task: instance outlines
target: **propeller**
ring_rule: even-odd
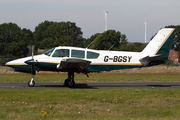
[[[36,62],[34,60],[34,48],[35,46],[34,45],[30,46],[32,47],[32,59],[25,61],[26,64],[31,65],[31,71],[32,77],[30,81],[28,81],[28,85],[31,87],[32,87],[36,84],[35,83],[33,79],[33,77],[35,74],[34,66]]]
[[[33,73],[34,69],[33,68],[35,64],[34,57],[34,47],[36,46],[32,45],[32,61],[33,65],[32,63],[31,68],[32,79],[34,74]]]
[[[35,64],[34,57],[34,47],[36,46],[32,45],[32,58],[33,64],[31,66],[31,71],[32,77],[29,84],[27,85],[34,86],[35,84],[35,83],[33,79],[34,73],[35,73],[34,69],[33,69]]]
[[[25,61],[26,64],[31,65],[31,71],[33,71],[33,66],[34,66],[36,62],[34,60],[34,44],[32,47],[32,59]]]

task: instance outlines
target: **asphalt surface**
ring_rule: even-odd
[[[63,83],[53,82],[37,82],[35,86],[34,87],[30,87],[26,84],[28,83],[12,83],[8,82],[4,83],[5,82],[0,82],[0,89],[180,89],[180,82],[91,82],[83,83],[77,82],[74,88],[69,88],[63,85]]]

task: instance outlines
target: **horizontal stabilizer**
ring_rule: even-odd
[[[141,63],[143,61],[148,62],[155,61],[160,59],[164,57],[163,56],[162,54],[158,55],[147,56],[140,59]]]

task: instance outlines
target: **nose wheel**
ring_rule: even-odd
[[[35,84],[35,80],[34,82],[33,77],[29,82],[28,80],[28,85],[29,87],[33,87]]]

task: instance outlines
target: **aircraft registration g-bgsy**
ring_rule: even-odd
[[[6,62],[6,66],[12,67],[16,71],[20,72],[31,73],[32,74],[32,78],[28,83],[29,86],[32,87],[36,84],[35,83],[33,79],[33,75],[35,75],[36,71],[49,71],[64,72],[68,72],[68,78],[64,81],[64,85],[70,87],[74,87],[75,84],[74,79],[74,74],[75,72],[79,73],[83,73],[87,75],[89,72],[102,71],[107,71],[121,69],[133,68],[147,66],[151,66],[165,63],[168,59],[169,53],[173,38],[174,28],[165,28],[161,29],[144,49],[142,52],[133,52],[117,51],[95,50],[84,48],[61,46],[53,48],[41,55],[36,55],[31,57],[27,57],[11,61],[7,63]]]

